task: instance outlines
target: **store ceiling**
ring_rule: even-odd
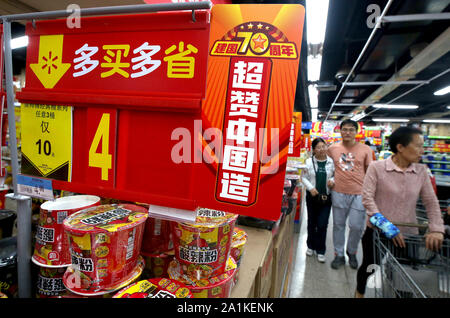
[[[373,40],[357,66],[352,82],[388,81],[396,76],[409,74],[405,77],[399,77],[395,80],[428,80],[450,68],[450,20],[422,21],[384,24],[375,34]],[[319,92],[319,119],[324,119],[329,112],[331,105],[334,101],[341,85],[335,78],[336,73],[347,63],[351,69],[373,30],[367,26],[367,20],[372,11],[367,12],[367,7],[371,4],[377,4],[383,10],[388,0],[330,0],[327,28],[324,46],[320,81],[333,81],[337,86],[336,91]],[[444,75],[402,97],[399,96],[416,86],[407,85],[395,86],[389,85],[345,87],[336,103],[373,103],[414,104],[420,107],[415,110],[377,110],[370,106],[366,106],[365,113],[370,115],[363,118],[363,122],[370,123],[372,118],[380,117],[417,119],[450,117],[450,113],[446,107],[450,102],[450,94],[439,96],[432,95],[436,90],[450,85],[450,71]],[[450,0],[394,0],[387,12],[386,16],[449,12]],[[329,119],[341,120],[345,114],[363,110],[362,107],[348,106],[335,106],[330,114]],[[337,112],[341,112],[341,116],[332,116]]]
[[[381,29],[377,30],[371,43],[356,69],[352,82],[387,81],[401,71],[411,74],[406,80],[427,80],[450,68],[450,20],[439,20],[383,24]],[[319,120],[324,120],[328,113],[331,120],[341,120],[356,112],[362,112],[362,107],[334,106],[330,113],[330,108],[341,86],[335,75],[345,64],[351,68],[358,57],[372,31],[366,24],[371,12],[367,12],[367,7],[371,4],[379,5],[381,12],[389,0],[329,0],[330,4],[323,53],[320,81],[327,81],[337,86],[335,91],[320,91],[319,96]],[[417,104],[419,109],[407,111],[401,110],[375,110],[370,106],[363,111],[369,114],[362,120],[369,124],[374,117],[415,118],[450,117],[450,113],[445,106],[450,105],[450,94],[434,97],[433,92],[440,88],[450,85],[450,71],[437,79],[396,100],[393,104]],[[414,87],[410,85],[402,85],[394,89],[392,85],[380,86],[345,87],[336,103],[368,103],[376,101],[387,103]],[[450,12],[450,0],[394,0],[387,13],[388,16],[410,14]],[[63,10],[74,1],[70,0],[53,1],[49,0],[0,0],[0,14],[7,14],[53,10]],[[312,120],[307,87],[307,50],[306,28],[304,32],[295,105],[295,110],[303,112],[303,121]],[[133,4],[142,4],[143,0],[110,0],[104,1],[82,0],[76,2],[81,8]],[[232,3],[300,3],[305,5],[305,0],[232,0]],[[25,49],[14,50],[14,70],[17,74],[25,64]],[[13,26],[13,37],[24,35],[24,27],[18,23]],[[428,49],[427,54],[420,54],[421,50]],[[444,40],[439,40],[439,36],[445,36]]]

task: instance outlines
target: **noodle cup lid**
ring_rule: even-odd
[[[245,231],[240,228],[236,227],[235,226],[234,231],[232,238],[232,245],[230,246],[235,247],[240,246],[245,244],[248,236]]]
[[[68,210],[81,209],[92,205],[100,202],[100,197],[91,195],[78,195],[74,196],[62,197],[56,199],[53,201],[47,201],[43,203],[40,207],[41,209],[49,211],[59,210]]]
[[[220,285],[230,280],[233,276],[237,268],[237,264],[235,260],[230,256],[227,261],[227,265],[224,273],[214,277],[207,279],[203,279],[197,280],[190,277],[182,273],[180,263],[175,259],[169,264],[168,272],[171,279],[174,279],[184,284],[189,288],[193,290],[204,289],[209,289]]]
[[[233,222],[237,219],[238,215],[233,213],[203,208],[197,209],[197,214],[196,218],[195,223],[186,222],[182,223],[193,227],[201,227],[214,228],[226,225]]]
[[[109,205],[100,205],[81,210],[73,214],[64,220],[64,228],[71,232],[85,233],[88,232],[114,232],[133,228],[138,225],[144,223],[148,215],[148,211],[142,207],[130,204],[111,204]]]
[[[124,288],[112,297],[114,298],[192,298],[193,296],[191,292],[188,287],[181,282],[165,278],[158,278],[154,279],[144,280],[135,283]]]

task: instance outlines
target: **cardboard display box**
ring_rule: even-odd
[[[292,244],[293,234],[294,230],[293,225],[294,214],[291,214],[285,217],[284,221],[281,225],[278,235],[274,240],[273,255],[273,260],[272,277],[271,288],[269,293],[269,297],[274,298],[280,297],[286,274],[286,270],[288,267],[289,258],[289,254],[290,248]]]
[[[239,278],[237,283],[233,288],[230,298],[242,298],[267,297],[270,288],[272,269],[271,265],[272,261],[272,235],[270,231],[241,225],[237,225],[248,234],[247,242],[244,247],[244,251],[241,260]],[[261,296],[267,289],[266,296]]]

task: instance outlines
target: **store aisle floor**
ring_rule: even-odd
[[[287,294],[289,298],[345,298],[354,297],[356,285],[356,276],[357,270],[353,269],[349,266],[347,256],[346,257],[346,265],[337,270],[331,269],[331,263],[334,258],[334,253],[332,241],[332,228],[333,218],[331,213],[328,226],[326,246],[326,263],[319,263],[315,255],[310,257],[306,256],[307,222],[307,214],[305,210],[300,227],[300,233],[295,233],[294,240],[294,248],[296,252],[294,255],[294,262],[289,283],[289,288]],[[362,248],[359,246],[357,257],[359,264],[361,264],[362,258]],[[371,297],[371,291],[369,288],[366,293],[366,297]],[[347,236],[348,234],[348,226],[347,228]]]

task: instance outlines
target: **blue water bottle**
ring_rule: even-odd
[[[392,239],[393,238],[400,233],[399,229],[387,219],[380,213],[376,213],[370,218],[370,222],[374,225],[379,228],[388,239]]]

